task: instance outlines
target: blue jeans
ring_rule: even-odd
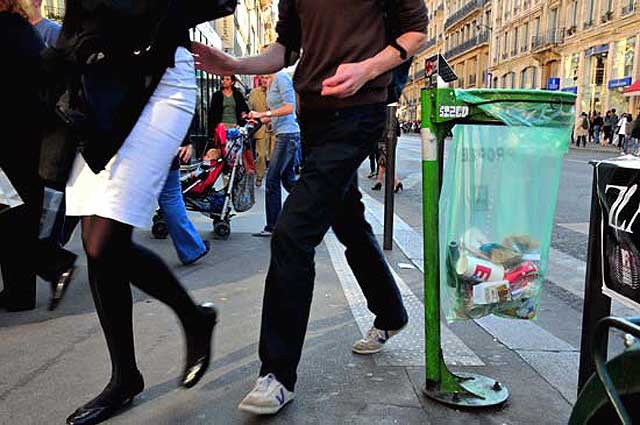
[[[598,144],[600,143],[600,127],[599,125],[595,125],[594,127],[595,143]]]
[[[282,203],[281,184],[290,193],[296,181],[295,169],[296,155],[300,148],[300,133],[286,133],[276,135],[276,143],[272,155],[266,179],[266,195],[265,199],[266,215],[266,223],[265,230],[269,231],[273,231],[282,207]]]
[[[166,182],[160,194],[158,202],[164,217],[167,224],[168,230],[173,242],[179,258],[183,263],[188,263],[194,260],[206,251],[206,247],[202,239],[188,217],[182,194],[182,190],[179,178],[180,174],[179,170],[171,170],[168,175]]]

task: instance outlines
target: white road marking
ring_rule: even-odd
[[[424,337],[424,307],[422,303],[395,271],[391,268],[392,273],[400,291],[409,316],[409,323],[401,333],[389,340],[382,352],[375,355],[376,364],[390,366],[425,366]],[[332,263],[350,307],[363,336],[367,333],[374,320],[374,315],[368,310],[366,300],[359,287],[355,277],[351,271],[344,255],[344,249],[333,233],[328,233],[324,240],[329,252]],[[445,324],[441,322],[441,330],[443,353],[447,364],[461,366],[485,366],[484,362],[451,331]]]

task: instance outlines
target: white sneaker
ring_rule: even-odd
[[[240,403],[238,407],[239,410],[261,415],[266,415],[275,414],[294,398],[294,393],[286,389],[276,378],[272,373],[263,377],[259,377],[254,388]]]
[[[399,333],[404,327],[397,330],[393,330],[387,331],[378,329],[372,326],[365,338],[357,341],[353,344],[352,349],[354,353],[365,355],[372,354],[380,352],[384,348],[384,344],[392,337]]]

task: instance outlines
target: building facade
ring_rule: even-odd
[[[488,87],[492,88],[561,90],[578,94],[576,113],[594,111],[605,112],[613,108],[620,112],[640,113],[640,97],[628,97],[623,94],[624,89],[640,78],[640,14],[635,0],[426,0],[430,19],[427,48],[417,56],[412,67],[410,81],[399,104],[401,120],[414,120],[420,117],[419,93],[424,84],[424,59],[438,53],[443,54],[460,79],[451,86],[465,88]]]

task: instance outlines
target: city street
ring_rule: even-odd
[[[424,380],[424,325],[422,268],[422,214],[420,138],[415,134],[401,137],[398,147],[398,176],[404,183],[404,191],[396,195],[394,248],[385,254],[395,274],[410,314],[410,327],[389,342],[382,354],[366,357],[351,354],[351,343],[363,335],[371,324],[371,315],[344,258],[343,249],[331,232],[317,250],[314,301],[294,401],[275,417],[257,418],[237,411],[237,404],[255,383],[259,367],[257,351],[264,280],[269,260],[269,239],[250,236],[264,226],[264,189],[258,189],[255,208],[232,219],[232,234],[228,241],[212,240],[212,253],[191,267],[180,266],[170,240],[155,240],[149,230],[137,230],[135,239],[165,257],[198,301],[211,301],[220,307],[220,318],[215,337],[215,354],[209,373],[191,390],[178,389],[178,379],[183,367],[183,342],[180,327],[169,309],[140,292],[135,292],[135,333],[139,366],[145,378],[146,388],[127,411],[106,423],[113,424],[410,424],[519,425],[566,424],[576,396],[576,392],[591,193],[592,168],[587,161],[611,157],[611,153],[571,149],[564,162],[554,227],[549,269],[539,320],[519,323],[493,317],[443,326],[443,351],[452,371],[472,371],[497,379],[510,389],[510,400],[498,409],[458,410],[431,401],[422,395]],[[84,260],[62,305],[53,314],[45,309],[50,287],[42,283],[39,288],[38,308],[31,313],[0,313],[0,424],[62,424],[69,413],[101,391],[111,374],[108,354],[89,291]],[[367,160],[360,169],[360,183],[369,220],[381,241],[384,191],[370,191],[374,181],[366,178],[370,167]],[[211,222],[206,216],[190,213],[201,234],[211,239]],[[632,310],[614,303],[614,314],[633,314]],[[69,245],[73,251],[82,252],[78,233]],[[621,350],[621,338],[613,338],[610,350]]]

